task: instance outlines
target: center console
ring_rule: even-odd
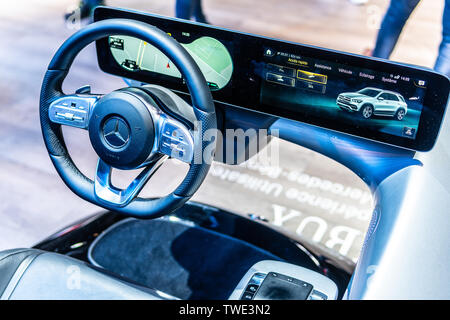
[[[338,294],[338,290],[336,284],[328,278],[318,273],[305,268],[284,262],[269,260],[265,260],[259,262],[252,266],[241,280],[229,298],[231,300],[335,300]]]

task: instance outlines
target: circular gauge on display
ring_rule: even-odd
[[[181,74],[174,64],[157,48],[139,39],[127,36],[111,36],[109,39],[109,44],[113,56],[117,63],[121,65],[124,69],[131,71],[138,71],[140,70],[154,72],[174,77],[181,78]],[[197,39],[189,43],[181,43],[197,63],[206,79],[211,90],[220,90],[228,84],[231,78],[233,71],[233,63],[231,55],[225,46],[215,38],[204,36]]]

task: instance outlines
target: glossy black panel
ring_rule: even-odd
[[[271,253],[290,263],[295,264],[326,275],[332,279],[338,285],[341,297],[344,292],[351,275],[351,270],[347,271],[339,265],[343,262],[335,256],[326,253],[318,254],[312,251],[308,251],[302,244],[272,227],[268,223],[248,218],[213,207],[193,202],[188,202],[174,213],[173,216],[194,223],[199,226],[247,242]],[[102,232],[115,223],[127,217],[113,212],[105,212],[74,224],[60,231],[33,247],[38,249],[61,253],[88,262],[87,252],[90,245]],[[311,256],[315,257],[319,264],[312,260]]]

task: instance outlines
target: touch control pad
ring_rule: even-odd
[[[170,119],[164,119],[161,131],[159,148],[161,152],[173,158],[179,159],[184,162],[191,162],[193,155],[193,145],[194,145],[192,136],[188,130],[181,124],[174,120]]]
[[[268,274],[262,273],[255,273],[246,286],[240,300],[327,300],[327,296],[319,291],[313,290],[313,285],[304,281],[275,272],[269,272]]]
[[[254,297],[254,300],[307,300],[313,288],[314,287],[310,284],[301,280],[297,279],[281,274],[273,272],[270,272],[263,281]]]
[[[92,107],[98,98],[95,96],[89,96],[69,95],[56,100],[50,105],[49,110],[49,117],[51,121],[58,124],[71,126],[83,129],[87,129],[89,123],[89,119],[90,111]]]
[[[276,300],[280,299],[285,300],[335,300],[338,296],[338,290],[337,286],[331,279],[320,273],[300,266],[289,263],[273,260],[264,260],[258,262],[252,266],[242,278],[229,298],[231,300]]]

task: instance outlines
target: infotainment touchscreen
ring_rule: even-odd
[[[305,113],[345,123],[349,125],[369,127],[382,132],[410,139],[416,138],[418,128],[428,84],[426,80],[403,73],[377,72],[377,71],[291,53],[277,51],[267,47],[264,52],[264,64],[261,76],[263,79],[261,87],[261,102],[270,105],[277,105],[293,111],[302,109]]]
[[[109,8],[98,8],[95,12],[95,20],[114,18],[129,18],[149,23],[164,31],[181,43],[198,64],[211,90],[215,101],[319,126],[414,150],[425,151],[431,149],[437,136],[447,102],[449,90],[448,78],[428,70],[288,42],[271,39],[165,17]],[[182,93],[188,93],[187,88],[178,69],[162,52],[142,40],[122,35],[115,35],[97,42],[98,63],[103,71],[135,80],[162,85]]]

